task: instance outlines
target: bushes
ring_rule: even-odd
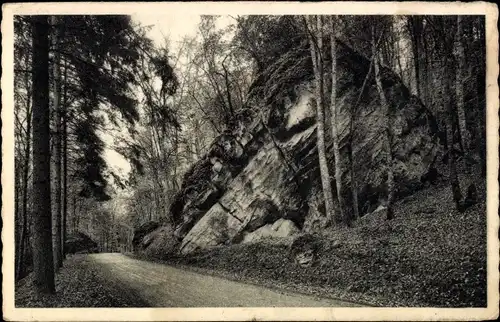
[[[298,254],[302,252],[309,251],[317,252],[318,250],[321,246],[321,242],[320,237],[309,234],[303,234],[305,235],[301,235],[294,239],[290,247],[290,254],[294,257]]]

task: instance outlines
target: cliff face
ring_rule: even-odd
[[[323,226],[322,197],[317,155],[313,90],[309,75],[288,88],[287,98],[276,106],[272,104],[259,104],[258,99],[242,114],[234,128],[217,138],[207,155],[195,165],[185,176],[182,187],[170,209],[174,222],[174,238],[180,242],[179,246],[165,251],[188,253],[197,249],[229,243],[237,243],[257,240],[261,236],[286,236],[302,230],[315,230]],[[360,213],[366,213],[376,208],[385,195],[386,172],[383,145],[384,117],[379,102],[373,77],[370,78],[351,127],[351,110],[356,104],[365,75],[368,71],[369,61],[339,42],[337,103],[339,110],[339,127],[343,176],[346,197],[350,195],[349,154],[349,136],[353,127],[354,164],[357,182]],[[382,72],[384,88],[394,113],[393,128],[393,143],[395,175],[397,197],[413,191],[420,185],[420,179],[431,167],[438,150],[435,128],[433,118],[417,98],[411,96],[398,77],[385,68]],[[331,141],[328,137],[328,156],[332,176],[334,164]],[[155,236],[162,236],[155,230]]]

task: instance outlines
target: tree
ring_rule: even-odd
[[[325,204],[325,212],[329,223],[333,223],[335,219],[333,195],[332,191],[326,154],[325,131],[325,120],[324,111],[325,107],[324,98],[324,77],[322,52],[323,48],[323,25],[321,16],[316,16],[307,21],[307,18],[304,18],[306,31],[309,39],[309,43],[315,78],[315,91],[317,127],[317,138],[318,154],[322,185]],[[314,23],[316,23],[315,29],[313,29]]]
[[[464,210],[466,206],[463,202],[463,197],[457,170],[457,157],[459,154],[460,136],[461,116],[459,116],[462,112],[458,111],[458,105],[462,105],[464,102],[456,103],[463,98],[458,97],[463,95],[464,87],[456,83],[464,81],[455,77],[455,73],[462,75],[462,66],[460,62],[456,63],[455,58],[462,59],[462,49],[458,47],[458,55],[454,56],[455,50],[455,43],[464,35],[461,28],[462,20],[457,18],[444,16],[445,17],[428,17],[427,20],[432,28],[432,34],[434,42],[436,45],[436,53],[442,57],[440,68],[443,79],[443,88],[444,103],[445,110],[443,114],[446,132],[445,148],[446,148],[445,160],[448,164],[449,172],[449,182],[453,198],[456,208],[460,212]],[[477,114],[478,120],[482,118]],[[481,109],[481,104],[476,108]],[[456,64],[459,67],[455,68]]]
[[[385,94],[381,79],[380,68],[380,64],[377,52],[376,37],[376,29],[375,24],[372,27],[372,36],[371,40],[373,61],[376,85],[382,109],[383,109],[385,117],[384,142],[385,148],[387,175],[387,219],[391,220],[394,216],[392,207],[394,198],[394,182],[392,142],[391,126],[392,122],[392,118],[391,107],[390,107]]]
[[[474,106],[476,106],[475,117],[475,122],[473,122],[473,126],[476,130],[474,137],[476,148],[476,152],[479,156],[480,162],[481,175],[485,178],[487,173],[486,164],[486,90],[485,86],[486,74],[486,67],[485,56],[486,52],[485,25],[485,16],[481,17],[475,17],[469,24],[469,45],[467,46],[468,52],[465,57],[476,56],[476,63],[474,67],[472,67],[471,79],[473,83],[471,87],[474,92],[473,96]],[[478,55],[474,55],[474,53],[479,53]]]
[[[414,64],[415,76],[416,92],[418,97],[423,97],[423,91],[421,90],[422,78],[422,67],[421,48],[423,29],[423,20],[421,16],[408,16],[407,23],[411,38],[411,43],[412,47]]]
[[[170,218],[166,207],[179,188],[177,184],[177,175],[179,147],[179,137],[178,133],[181,129],[179,122],[179,106],[175,106],[176,101],[173,99],[179,86],[179,82],[171,64],[167,46],[157,48],[148,42],[141,46],[142,56],[140,60],[142,68],[137,77],[138,99],[141,103],[141,119],[135,127],[133,141],[126,137],[117,141],[118,151],[132,162],[133,170],[131,177],[135,184],[132,197],[135,203],[140,205],[145,204],[148,209],[140,212],[148,216],[150,220],[158,220],[166,216]]]
[[[62,227],[62,185],[61,187],[62,179],[62,119],[61,93],[60,54],[58,50],[59,42],[61,38],[60,32],[60,28],[55,28],[54,39],[53,43],[54,53],[52,69],[53,69],[53,108],[55,116],[55,130],[53,134],[54,141],[54,160],[55,176],[54,181],[55,185],[54,190],[52,215],[54,224],[53,229],[53,243],[54,261],[55,269],[58,270],[62,265],[62,249],[63,247],[61,243]],[[58,22],[57,16],[52,16],[51,18],[53,26],[57,26]]]
[[[239,112],[245,105],[248,91],[253,75],[253,66],[240,46],[233,40],[226,40],[229,38],[234,39],[233,35],[235,26],[231,23],[224,27],[218,27],[218,16],[202,16],[197,35],[194,41],[194,54],[190,61],[189,72],[197,75],[191,80],[196,84],[197,92],[191,95],[197,106],[209,119],[212,124],[219,124],[213,127],[220,133],[226,128],[230,128],[236,125]]]
[[[133,125],[139,118],[136,106],[137,102],[131,89],[131,85],[135,85],[139,67],[140,49],[148,40],[136,31],[129,16],[70,16],[60,16],[53,28],[54,32],[64,34],[64,38],[59,43],[57,48],[53,48],[54,56],[60,55],[60,59],[52,61],[65,73],[61,79],[62,92],[61,109],[62,127],[60,131],[62,139],[63,158],[61,239],[64,240],[66,222],[70,216],[67,205],[73,194],[83,198],[93,198],[102,201],[110,199],[108,183],[109,177],[118,178],[107,166],[103,156],[105,145],[102,139],[102,133],[111,133],[117,129]],[[68,178],[72,184],[72,189],[68,189]]]
[[[231,91],[231,83],[229,79],[226,62],[231,53],[228,49],[226,44],[222,41],[224,31],[216,29],[216,16],[202,16],[199,27],[199,34],[201,38],[200,48],[197,59],[195,60],[197,65],[204,75],[206,80],[206,84],[210,87],[213,93],[211,98],[214,100],[214,104],[219,110],[220,121],[226,126],[231,126],[234,120],[237,107],[233,98]]]
[[[67,231],[68,205],[68,181],[67,183],[68,175],[68,123],[67,100],[67,88],[65,85],[63,94],[62,103],[63,108],[62,115],[63,120],[62,129],[63,155],[63,160],[62,169],[63,167],[62,186],[62,220],[61,243],[62,244],[61,251],[61,256],[64,261],[65,257],[65,247]],[[64,75],[63,82],[66,83],[67,81],[67,67],[65,63],[64,68]]]
[[[464,86],[463,86],[465,62],[464,46],[462,38],[463,38],[462,17],[461,15],[457,15],[457,26],[455,34],[456,55],[456,59],[455,59],[457,63],[456,68],[456,82],[455,87],[456,93],[457,107],[457,111],[459,124],[460,136],[462,141],[463,151],[466,155],[470,148],[470,134],[467,127],[465,112],[464,99]]]
[[[24,253],[26,245],[26,239],[28,232],[28,182],[29,178],[28,178],[30,166],[30,155],[31,147],[30,149],[31,137],[31,112],[30,103],[28,103],[28,110],[29,112],[26,117],[27,119],[26,137],[27,137],[25,150],[24,152],[24,156],[22,187],[22,225],[18,251],[18,259],[16,275],[16,279],[20,279],[24,272],[23,270],[24,264]],[[27,95],[32,95],[31,93]]]
[[[304,38],[303,31],[297,21],[301,21],[297,17],[286,15],[251,15],[247,16],[238,16],[234,18],[236,21],[236,30],[232,41],[234,46],[239,49],[255,63],[255,73],[257,77],[265,76],[263,72],[270,69],[285,53],[296,50],[296,48],[301,47],[301,43]],[[282,36],[287,34],[287,38]]]
[[[39,201],[48,199],[36,197],[41,184],[36,184],[35,168],[31,177],[30,154],[31,146],[35,155],[35,142],[47,138],[35,131],[35,119],[46,115],[32,113],[30,95],[38,98],[39,107],[41,94],[47,96],[49,110],[54,112],[48,116],[49,130],[51,121],[53,130],[47,133],[53,144],[54,170],[50,171],[53,181],[52,201],[54,222],[49,231],[54,228],[52,244],[43,246],[53,249],[52,261],[56,269],[61,266],[64,253],[64,245],[68,215],[68,198],[84,197],[105,200],[109,198],[108,178],[113,175],[108,169],[102,156],[104,149],[101,133],[110,129],[110,125],[133,123],[139,119],[130,86],[134,83],[138,68],[138,47],[144,40],[135,31],[129,16],[67,16],[49,17],[43,22],[42,37],[49,36],[47,70],[53,72],[46,80],[48,89],[37,90],[28,79],[36,74],[34,68],[41,69],[34,57],[32,64],[23,63],[35,50],[29,43],[28,38],[32,37],[33,45],[37,40],[40,61],[40,48],[45,49],[44,45],[40,46],[40,31],[36,39],[30,31],[23,29],[28,23],[33,31],[41,26],[30,17],[18,16],[15,20],[15,47],[16,53],[15,68],[16,162],[16,244],[18,251],[16,259],[16,274],[18,278],[22,277],[30,258],[24,246],[30,238],[30,212],[39,206]],[[45,235],[37,232],[33,234],[38,244]],[[46,264],[45,258],[41,264],[37,262],[35,271]],[[41,222],[39,217],[32,225],[39,230],[37,222]],[[38,87],[42,83],[38,72]],[[48,256],[36,256],[38,261]],[[52,38],[54,46],[49,46]],[[34,185],[29,185],[32,177]],[[68,180],[72,186],[68,190]],[[33,243],[33,249],[39,248]]]
[[[51,219],[50,158],[49,95],[49,25],[47,16],[32,16],[33,23],[33,76],[32,80],[33,88],[33,174],[34,201],[36,205],[34,212],[33,262],[34,266],[34,284],[41,293],[55,293],[53,254],[52,252]]]
[[[337,197],[339,205],[339,215],[346,223],[350,221],[346,218],[344,210],[342,179],[342,163],[339,144],[339,137],[337,125],[337,117],[338,111],[336,103],[337,93],[337,85],[336,81],[337,77],[337,71],[336,46],[334,18],[330,15],[328,19],[330,31],[330,38],[331,60],[332,67],[331,74],[332,79],[331,82],[331,100],[330,105],[332,138],[335,161],[335,177],[337,192]]]
[[[16,17],[14,24],[15,26],[15,36],[14,61],[16,72],[14,76],[15,88],[14,110],[15,118],[15,141],[16,197],[16,222],[18,218],[20,222],[20,227],[16,225],[16,232],[19,232],[16,237],[17,246],[16,251],[16,280],[21,278],[26,274],[27,253],[29,233],[29,201],[31,193],[28,191],[30,186],[31,174],[32,112],[32,99],[33,93],[31,80],[32,76],[30,73],[21,71],[31,70],[32,60],[32,48],[31,44],[32,38],[31,30],[32,28],[31,24]]]
[[[437,22],[440,33],[439,33],[442,43],[443,65],[443,69],[445,92],[446,98],[445,103],[447,114],[446,134],[447,140],[447,156],[449,167],[449,179],[453,197],[457,208],[460,212],[461,208],[462,195],[456,167],[456,152],[455,141],[456,124],[454,120],[454,116],[456,112],[454,108],[454,93],[452,93],[454,69],[453,64],[454,34],[449,32],[451,28],[449,29],[445,27],[452,25],[450,19],[447,19],[440,17]]]

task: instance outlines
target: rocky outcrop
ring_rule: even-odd
[[[144,247],[144,253],[148,256],[152,257],[161,258],[168,256],[177,252],[179,244],[178,240],[174,236],[174,231],[171,225],[167,224],[158,228],[144,237],[144,243],[142,244],[147,244],[147,247]]]
[[[249,243],[256,242],[260,241],[264,239],[283,238],[292,236],[299,233],[300,231],[294,223],[290,220],[283,219],[279,219],[272,224],[268,224],[261,227],[250,233],[245,234],[243,238],[242,243]]]
[[[285,220],[291,222],[297,229],[289,229],[288,235],[303,230],[313,230],[322,226],[323,206],[317,156],[313,89],[308,75],[288,89],[288,99],[262,106],[252,106],[245,109],[233,128],[217,138],[207,155],[195,165],[185,176],[182,187],[170,209],[175,223],[175,237],[180,243],[179,249],[180,253],[188,253],[200,248],[252,240],[256,236],[270,235],[274,223]],[[362,83],[368,70],[369,61],[339,42],[337,92],[338,118],[342,161],[342,177],[345,187],[346,199],[350,201],[350,181],[348,161],[350,148],[349,139],[351,134],[361,213],[371,212],[379,205],[385,194],[386,167],[382,140],[384,115],[380,106],[373,77],[369,82],[358,108],[351,131],[351,121],[352,107],[356,105]],[[397,197],[410,193],[419,187],[421,177],[428,171],[435,159],[438,148],[433,117],[390,70],[382,69],[383,86],[394,114],[393,133],[394,166]],[[328,161],[332,168],[334,164],[331,142],[329,140]]]
[[[294,239],[290,246],[290,254],[294,260],[296,264],[304,267],[308,267],[313,265],[315,260],[317,257],[317,252],[321,245],[319,240],[312,235],[308,234],[304,234]]]
[[[267,143],[263,145],[243,170],[229,183],[223,196],[204,215],[182,240],[181,252],[189,252],[201,246],[214,246],[220,244],[220,232],[224,231],[227,236],[224,242],[232,240],[239,241],[244,233],[250,233],[263,226],[273,223],[290,211],[300,208],[301,199],[298,184],[293,180],[294,172],[285,164],[292,161],[285,161],[280,154],[279,149],[287,152],[297,146],[305,145],[307,140],[312,140],[314,136],[314,126],[294,135],[277,149],[268,134],[264,134]]]
[[[66,238],[65,244],[64,245],[65,253],[69,254],[82,253],[82,252],[87,253],[94,253],[98,252],[98,244],[85,234],[81,232],[74,232],[76,233],[69,234]]]
[[[150,235],[150,233],[156,230],[160,225],[158,222],[150,221],[143,224],[136,229],[134,231],[134,235],[132,241],[132,243],[135,248],[139,247],[141,248],[145,248],[152,242],[152,238]]]

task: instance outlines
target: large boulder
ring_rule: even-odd
[[[67,235],[66,240],[64,246],[65,252],[66,254],[85,253],[94,253],[98,252],[98,244],[94,241],[87,235],[81,232],[75,232]]]
[[[292,236],[299,233],[300,231],[298,227],[290,220],[280,219],[272,224],[268,224],[250,233],[246,234],[243,238],[242,243],[248,243],[260,241],[264,239],[283,238]]]
[[[305,235],[300,235],[293,240],[290,247],[290,251],[292,258],[294,258],[295,263],[299,265],[304,267],[308,267],[313,265],[316,259],[318,250],[321,246],[320,240],[314,236],[309,234],[303,234]]]
[[[181,251],[185,253],[190,252],[200,247],[214,246],[234,239],[238,240],[243,232],[250,232],[276,220],[285,213],[287,208],[298,208],[300,201],[297,185],[291,180],[292,174],[283,161],[279,151],[268,137],[267,142],[257,153],[242,171],[229,183],[224,194],[216,204],[207,211],[182,240]],[[290,141],[294,144],[302,144],[309,138],[314,135],[314,129],[310,129],[292,136]],[[283,144],[283,149],[288,149],[287,144]],[[223,230],[224,234],[219,233]]]
[[[274,100],[253,98],[249,100],[254,106],[245,109],[246,113],[235,125],[216,139],[207,155],[194,165],[186,175],[181,189],[170,208],[176,225],[174,234],[180,242],[179,252],[188,253],[198,249],[229,243],[236,243],[249,240],[249,234],[264,235],[271,233],[273,223],[281,219],[291,220],[298,229],[314,231],[324,226],[324,206],[319,173],[313,87],[311,68],[304,68],[311,60],[304,59],[293,66],[295,70],[308,72],[284,81],[285,86],[268,87],[272,90],[282,88],[273,95],[287,99]],[[380,107],[379,98],[373,76],[369,79],[363,96],[358,105],[359,93],[370,65],[370,61],[339,41],[337,60],[337,100],[340,153],[343,161],[340,165],[346,200],[350,201],[350,154],[352,137],[353,159],[358,188],[359,213],[369,213],[379,205],[386,194],[385,184],[387,175],[383,137],[385,120],[384,108]],[[429,171],[439,150],[435,120],[431,114],[391,70],[382,67],[382,84],[393,114],[392,127],[396,199],[419,188],[421,176]],[[331,169],[335,166],[332,143],[327,135],[327,160]],[[352,106],[357,106],[356,117],[352,119]],[[352,205],[348,203],[345,211],[352,213]]]
[[[260,138],[260,133],[263,129],[253,125],[247,125],[246,113],[242,112],[241,120],[232,133],[229,130],[217,137],[206,155],[192,166],[190,170],[186,173],[180,190],[176,195],[170,207],[170,212],[176,226],[175,234],[181,240],[200,218],[217,203],[224,193],[227,186],[236,175],[240,172],[251,157],[259,150],[263,143]]]
[[[134,230],[134,233],[132,243],[134,247],[138,247],[145,248],[151,243],[153,239],[151,238],[145,238],[146,236],[158,228],[161,225],[157,222],[153,221],[150,221],[143,224]]]
[[[144,240],[148,239],[148,245],[145,250],[145,254],[151,257],[162,258],[166,258],[171,255],[177,252],[179,242],[174,235],[174,231],[171,225],[165,225],[158,228],[152,232],[145,236]]]

